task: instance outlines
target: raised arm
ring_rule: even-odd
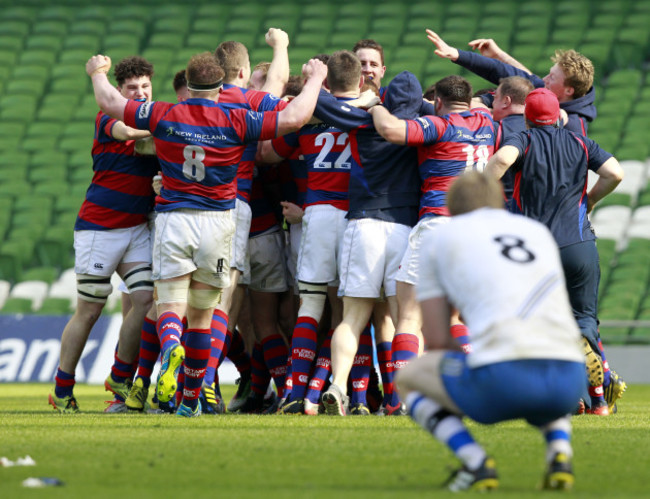
[[[285,86],[288,81],[290,73],[290,68],[288,54],[289,39],[287,33],[280,29],[274,28],[270,28],[265,36],[266,43],[273,48],[273,58],[267,74],[266,81],[261,90],[268,92],[278,97],[282,96]]]
[[[528,70],[509,64],[498,59],[494,59],[480,54],[462,50],[449,46],[441,39],[439,35],[431,30],[427,29],[427,37],[436,47],[435,54],[442,58],[446,58],[459,65],[466,68],[497,86],[501,78],[512,76],[521,76],[526,78],[531,81],[536,88],[543,87],[544,83],[542,79],[532,73]]]
[[[406,121],[398,118],[391,114],[387,109],[382,106],[374,106],[368,111],[372,116],[375,129],[383,138],[389,142],[402,145],[406,144],[406,134],[407,130]]]
[[[482,55],[489,58],[496,59],[528,73],[529,74],[533,74],[530,70],[513,57],[501,49],[493,39],[480,38],[469,42],[469,46],[475,50],[479,50]]]
[[[624,173],[618,161],[613,157],[611,157],[601,165],[596,172],[599,176],[597,181],[587,195],[588,198],[587,211],[589,214],[593,209],[596,203],[603,199],[607,195],[612,192],[623,179]]]
[[[108,80],[107,74],[111,66],[111,61],[110,57],[102,55],[95,55],[89,59],[86,65],[86,71],[92,80],[96,101],[101,110],[110,117],[123,121],[124,117],[124,110],[128,101]]]
[[[292,100],[285,109],[279,112],[277,125],[278,131],[277,135],[283,135],[297,130],[307,123],[313,114],[321,87],[323,81],[327,75],[327,65],[316,59],[311,59],[308,63],[303,66],[303,74],[306,78],[301,93]]]
[[[519,155],[519,151],[515,146],[505,145],[495,152],[488,162],[485,168],[484,173],[492,176],[497,179],[501,179],[501,178],[517,159]]]

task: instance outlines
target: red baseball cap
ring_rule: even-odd
[[[538,125],[553,125],[558,121],[560,113],[559,101],[554,93],[545,88],[537,88],[528,94],[525,100],[525,115],[526,119]]]

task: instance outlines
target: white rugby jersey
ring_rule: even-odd
[[[474,367],[497,362],[520,359],[555,359],[582,362],[583,356],[579,341],[580,334],[570,306],[558,249],[553,237],[546,227],[536,221],[498,209],[484,208],[464,215],[452,217],[451,222],[428,233],[422,243],[420,257],[420,274],[417,290],[418,301],[445,296],[458,309],[470,332],[472,352],[468,357],[468,365]]]

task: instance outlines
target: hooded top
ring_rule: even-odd
[[[498,85],[501,78],[512,76],[519,76],[528,79],[537,89],[545,86],[544,82],[539,76],[528,73],[513,66],[494,59],[489,58],[477,53],[462,50],[458,50],[459,56],[455,63],[462,66],[494,84]],[[560,108],[566,111],[569,119],[564,128],[587,137],[588,124],[596,118],[597,114],[595,104],[595,90],[592,86],[584,96],[560,104]]]
[[[349,133],[351,150],[356,163],[352,167],[349,188],[349,209],[348,218],[373,218],[411,226],[417,223],[420,192],[420,183],[416,149],[402,145],[392,144],[386,141],[376,132],[371,115],[364,110],[355,108],[337,100],[327,92],[321,91],[314,115],[319,119]],[[413,119],[422,114],[434,114],[433,106],[423,101],[421,84],[412,73],[404,71],[393,79],[387,89],[384,104],[389,111],[400,119]]]

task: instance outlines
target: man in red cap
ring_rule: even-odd
[[[623,177],[623,171],[615,158],[588,138],[559,127],[560,105],[556,95],[548,89],[539,88],[527,94],[524,114],[528,131],[506,137],[503,145],[488,162],[485,172],[499,178],[511,167],[515,173],[515,183],[512,209],[543,223],[549,228],[558,244],[573,312],[583,336],[589,378],[590,414],[608,415],[615,401],[604,401],[603,384],[623,382],[613,377],[605,376],[599,340],[597,313],[597,300],[600,271],[594,232],[587,217],[596,203],[614,190]],[[594,186],[587,192],[588,169],[600,176]],[[623,388],[617,391],[617,397],[622,394]]]

